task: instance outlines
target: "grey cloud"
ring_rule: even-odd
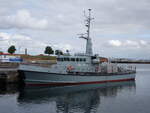
[[[150,1],[146,0],[96,0],[64,0],[66,1],[58,0],[47,0],[46,2],[42,4],[43,7],[46,6],[51,16],[50,21],[54,24],[50,24],[55,28],[55,26],[59,25],[60,29],[70,30],[70,28],[74,30],[74,28],[78,29],[80,29],[79,26],[76,28],[75,24],[81,23],[83,18],[83,10],[90,8],[94,9],[93,10],[93,15],[95,18],[94,23],[94,27],[92,27],[98,31],[98,32],[102,34],[107,33],[125,34],[130,33],[138,33],[149,28],[150,24],[149,20],[150,16],[149,14],[150,10]],[[62,15],[65,17],[63,18],[52,18],[56,16],[57,15]]]
[[[33,38],[31,39],[46,42],[52,44],[59,45],[59,43],[68,44],[72,45],[72,50],[76,51],[79,50],[84,51],[85,47],[85,43],[76,38],[78,33],[81,33],[85,31],[84,23],[83,18],[84,20],[83,11],[89,9],[87,8],[92,8],[92,15],[95,19],[92,23],[91,36],[93,39],[94,50],[97,52],[102,49],[103,51],[103,55],[108,55],[112,56],[118,54],[124,56],[124,52],[120,51],[119,49],[107,47],[104,46],[103,43],[108,40],[118,40],[122,42],[122,40],[132,40],[137,41],[141,48],[133,52],[131,56],[133,57],[137,54],[143,54],[137,53],[149,49],[149,46],[144,46],[149,44],[150,39],[145,40],[142,36],[147,35],[149,38],[150,20],[149,22],[150,14],[149,16],[150,8],[150,0],[38,0],[38,2],[35,0],[28,0],[17,3],[18,0],[13,0],[12,4],[7,5],[11,0],[3,0],[2,6],[0,3],[0,21],[4,17],[8,16],[15,15],[17,11],[21,8],[26,9],[30,12],[32,18],[36,19],[38,21],[45,19],[47,20],[48,24],[44,30],[43,31],[43,27],[39,31],[39,27],[33,25],[27,26],[28,24],[15,24],[13,22],[9,23],[8,21],[4,20],[0,22],[0,27],[6,28],[5,30],[9,32],[11,28],[11,32],[23,33],[27,34]],[[145,42],[141,42],[138,40],[144,40]],[[131,50],[130,47],[126,49]],[[25,27],[27,29],[21,29]],[[108,54],[108,50],[109,52],[111,54]]]
[[[103,47],[111,48],[114,47],[112,48],[125,49],[129,49],[127,50],[131,49],[129,50],[133,49],[136,50],[134,49],[140,50],[138,49],[143,49],[143,50],[147,48],[148,50],[150,47],[150,41],[142,40],[137,40],[139,39],[135,40],[108,40],[104,42],[103,43]]]
[[[83,10],[90,8],[94,9],[93,10],[93,14],[95,18],[94,24],[95,22],[95,24],[94,28],[99,30],[100,33],[103,33],[104,30],[101,29],[105,29],[105,32],[108,31],[107,33],[118,32],[118,33],[122,32],[123,33],[134,32],[138,32],[141,30],[149,28],[150,24],[149,19],[150,5],[150,1],[146,0],[118,0],[64,0],[39,0],[39,2],[35,3],[38,7],[34,11],[35,15],[43,16],[47,16],[47,18],[50,24],[49,26],[51,31],[52,30],[69,30],[74,28],[77,24],[82,22],[83,14]],[[80,29],[78,25],[76,29]],[[28,0],[28,4],[30,3]]]
[[[13,28],[28,29],[26,28],[31,29],[46,29],[48,25],[48,23],[46,19],[37,19],[33,17],[32,16],[28,10],[22,9],[23,10],[19,10],[15,15],[5,16],[1,17],[0,20],[0,24],[1,24],[0,28],[4,28],[5,29],[9,28]]]

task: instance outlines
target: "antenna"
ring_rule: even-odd
[[[91,17],[91,9],[88,9],[88,16],[85,12],[84,10],[85,24],[85,25],[87,28],[87,29],[86,33],[80,34],[79,33],[80,37],[78,38],[82,38],[87,40],[86,47],[86,55],[92,56],[93,52],[92,51],[92,44],[90,36],[90,26],[91,20],[95,19]]]
[[[88,40],[87,39],[87,37],[83,35],[86,35],[88,33],[82,33],[80,34],[76,34],[81,36],[78,37],[81,38]]]
[[[86,20],[87,24],[85,26],[88,28],[87,33],[88,36],[86,37],[90,38],[90,28],[91,20],[95,19],[93,18],[91,18],[91,9],[87,9],[89,10],[89,14],[86,18]]]
[[[80,38],[84,37],[84,39],[89,39],[90,37],[90,26],[91,20],[92,20],[95,18],[91,18],[91,9],[88,9],[89,13],[88,16],[86,13],[84,9],[85,24],[85,27],[86,25],[87,29],[86,33],[79,34],[77,35],[82,35],[78,38]],[[83,36],[86,35],[88,36]],[[85,38],[86,37],[88,38]]]

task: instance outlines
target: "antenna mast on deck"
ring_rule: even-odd
[[[91,20],[95,19],[93,18],[91,18],[91,9],[87,9],[89,10],[89,14],[87,17],[85,14],[86,20],[85,18],[86,25],[85,25],[87,28],[87,32],[84,34],[80,34],[82,35],[78,38],[82,38],[87,40],[86,47],[86,55],[91,56],[93,55],[92,46],[92,44],[90,36],[90,26]],[[87,34],[86,35],[86,36],[83,35]]]

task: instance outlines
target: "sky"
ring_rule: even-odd
[[[10,45],[15,45],[17,50],[16,53],[24,53],[25,48],[27,48],[29,54],[43,54],[46,46],[50,46],[54,49],[60,49],[64,51],[64,52],[68,49],[71,53],[80,52],[85,52],[85,48],[86,40],[80,39],[78,34],[85,33],[86,30],[84,18],[84,12],[88,13],[87,12],[90,7],[92,10],[92,16],[94,19],[91,24],[91,35],[93,46],[93,52],[102,56],[113,58],[127,58],[146,59],[150,59],[150,0],[0,0],[0,51],[7,52],[7,50]]]

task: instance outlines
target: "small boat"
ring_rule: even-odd
[[[26,86],[64,86],[71,85],[92,84],[97,84],[111,82],[117,82],[135,80],[136,71],[136,67],[132,67],[131,65],[127,66],[128,67],[119,66],[115,63],[107,62],[100,62],[100,56],[97,54],[94,55],[92,49],[92,43],[90,35],[90,24],[92,19],[91,14],[91,9],[89,9],[89,13],[86,17],[86,23],[87,31],[86,33],[81,35],[80,38],[82,38],[86,40],[86,52],[84,53],[77,53],[72,56],[70,55],[58,55],[57,58],[57,63],[53,65],[50,67],[43,67],[34,65],[20,64],[19,68],[19,72],[24,76],[24,79]]]

